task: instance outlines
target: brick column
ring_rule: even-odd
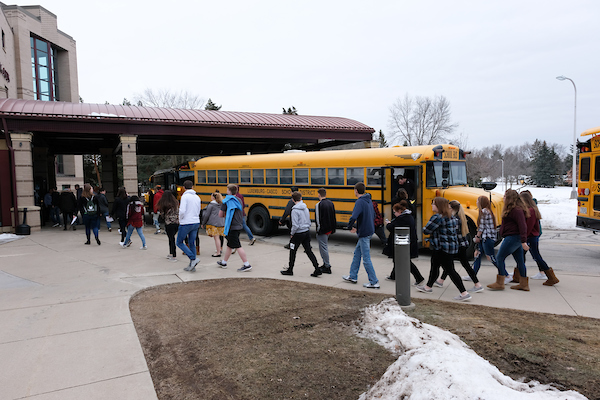
[[[123,170],[123,183],[129,195],[138,195],[137,161],[137,149],[136,151],[137,136],[130,136],[120,135]]]
[[[33,166],[32,145],[33,133],[10,133],[11,140],[15,158],[14,160],[16,177],[16,188],[19,216],[19,220],[15,222],[13,226],[17,226],[23,222],[23,210],[27,207],[27,223],[31,228],[32,231],[40,229],[40,207],[35,206],[34,191]]]

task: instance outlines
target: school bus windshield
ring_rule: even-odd
[[[466,162],[448,161],[435,161],[426,163],[426,187],[443,187],[442,181],[447,179],[447,186],[457,186],[466,185],[467,183]],[[444,164],[448,165],[448,177],[444,178],[443,175]]]

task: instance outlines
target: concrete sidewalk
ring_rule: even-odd
[[[330,245],[333,274],[314,278],[308,275],[313,271],[306,256],[299,252],[294,277],[283,277],[279,272],[287,262],[288,252],[276,241],[259,239],[253,247],[243,243],[253,268],[251,272],[239,274],[236,270],[241,264],[239,256],[233,254],[227,270],[217,268],[213,241],[205,236],[201,237],[201,261],[194,273],[184,272],[185,257],[174,263],[167,261],[168,245],[166,235],[153,235],[153,227],[145,230],[149,250],[139,250],[140,240],[134,232],[132,247],[125,249],[119,247],[119,233],[102,231],[100,237],[102,244],[84,245],[85,237],[83,230],[65,231],[59,228],[47,228],[21,239],[0,245],[0,375],[1,399],[69,400],[74,399],[152,399],[156,397],[149,371],[131,319],[128,306],[131,296],[141,289],[157,285],[227,277],[272,278],[306,282],[354,290],[374,290],[361,288],[367,280],[363,267],[360,272],[358,285],[345,282],[340,277],[348,272],[352,254],[351,246]],[[482,305],[559,314],[600,318],[599,276],[567,274],[555,268],[560,283],[553,287],[544,287],[541,281],[530,281],[531,292],[509,291],[476,293],[465,306]],[[380,291],[394,296],[395,284],[384,279],[392,269],[392,260],[379,254],[379,248],[374,248],[372,257],[381,286]],[[413,297],[453,301],[457,290],[448,279],[444,288],[434,288],[434,294],[425,294],[413,291]],[[496,269],[486,261],[478,274],[484,285],[495,281]],[[423,256],[415,261],[423,275],[427,277],[429,270],[429,257]]]

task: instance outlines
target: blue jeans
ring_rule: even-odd
[[[353,258],[350,269],[350,279],[357,280],[360,263],[362,257],[364,267],[367,273],[369,280],[370,284],[375,284],[379,282],[372,264],[370,254],[370,237],[359,237],[357,244],[355,248]]]
[[[57,206],[53,206],[51,210],[51,218],[53,223],[55,224],[59,224],[60,222],[60,208]]]
[[[539,252],[539,236],[534,236],[527,239],[527,243],[530,247],[529,251],[531,252],[532,258],[536,261],[539,271],[546,271],[550,269],[546,262],[544,261]]]
[[[97,237],[98,239],[99,225],[99,219],[98,215],[93,215],[83,214],[82,216],[83,222],[85,226],[86,236],[89,241],[90,237],[90,233],[93,232],[96,239]]]
[[[198,230],[200,226],[199,222],[194,224],[190,224],[180,225],[178,230],[176,243],[179,248],[187,255],[190,260],[195,260],[196,258],[195,244]],[[189,246],[192,246],[193,250],[184,243],[186,237],[188,238],[188,242]]]
[[[479,256],[474,260],[473,266],[473,270],[477,273],[480,267],[482,256],[488,256],[491,258],[491,262],[496,266],[497,262],[496,263],[496,258],[494,254],[494,248],[495,240],[487,238],[482,242],[478,243],[478,247],[480,252]]]
[[[143,227],[136,228],[131,225],[127,225],[127,234],[124,243],[128,243],[130,239],[134,229],[136,230],[142,242],[142,244],[145,248],[146,244],[145,237],[143,233]]]
[[[505,260],[508,255],[512,254],[516,262],[521,276],[526,278],[526,270],[524,260],[524,254],[521,242],[520,235],[511,235],[504,238],[496,257],[498,273],[500,275],[507,276],[508,274],[505,267]]]
[[[254,237],[250,229],[247,225],[245,219],[243,219],[243,228],[244,230],[248,236],[249,240],[252,240]]]

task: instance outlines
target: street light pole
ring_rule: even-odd
[[[576,174],[577,170],[576,166],[577,146],[576,116],[577,104],[577,91],[576,86],[573,80],[567,77],[561,75],[555,78],[561,81],[568,80],[573,84],[575,96],[574,105],[574,133],[573,137],[572,174],[572,190],[570,198],[575,199],[577,198],[576,179]]]
[[[504,192],[506,192],[506,181],[504,175],[504,161],[503,159],[499,159],[496,161],[500,161],[502,164],[502,180],[504,184]]]

